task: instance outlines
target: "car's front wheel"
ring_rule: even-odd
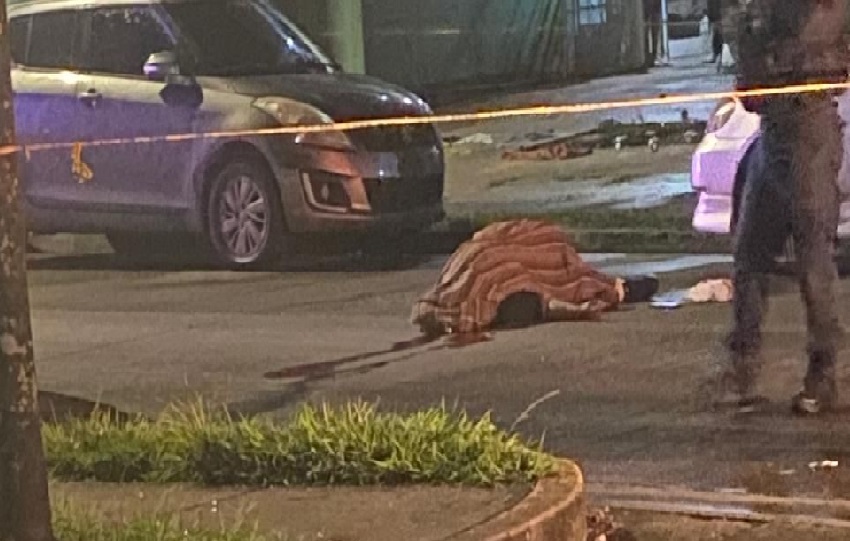
[[[231,268],[242,269],[254,268],[277,262],[282,252],[285,231],[280,199],[271,173],[261,161],[250,156],[236,156],[219,169],[212,180],[208,193],[207,220],[207,235],[213,255],[218,262]]]

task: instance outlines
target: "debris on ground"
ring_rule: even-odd
[[[733,287],[731,279],[712,279],[710,280],[703,280],[690,289],[688,293],[688,301],[698,303],[705,303],[709,302],[724,303],[731,302],[733,295]]]
[[[534,132],[508,141],[508,146],[502,151],[502,158],[508,160],[567,160],[591,155],[595,149],[612,148],[619,150],[625,147],[637,147],[644,146],[653,152],[658,152],[661,146],[675,144],[694,144],[705,134],[707,123],[703,121],[695,121],[691,119],[687,110],[683,110],[681,122],[646,122],[624,123],[608,120],[601,122],[596,129],[575,134],[556,133],[553,129],[545,133]]]
[[[485,145],[494,145],[494,139],[492,135],[485,133],[476,133],[465,137],[458,138],[454,141],[449,143],[455,145],[468,145],[472,144]]]
[[[731,279],[725,278],[703,279],[690,289],[669,291],[653,296],[651,300],[651,306],[655,308],[673,310],[689,303],[727,303],[733,300],[733,287]]]
[[[475,133],[465,137],[455,136],[447,136],[443,138],[443,141],[446,151],[456,154],[471,154],[475,147],[487,147],[495,145],[495,139],[491,134],[483,133]]]
[[[587,527],[587,532],[586,541],[633,541],[637,539],[632,533],[624,528],[621,524],[617,523],[610,509],[607,507],[603,509],[598,509],[587,515],[586,519]]]
[[[651,306],[658,309],[671,310],[679,308],[688,302],[688,290],[677,290],[675,291],[670,291],[653,296],[651,300]]]
[[[567,160],[587,156],[593,153],[593,146],[586,144],[579,144],[572,141],[568,138],[556,138],[528,144],[520,145],[516,148],[503,150],[502,158],[508,160],[538,160],[542,161],[561,160]]]
[[[829,460],[824,460],[820,461],[814,461],[809,464],[810,470],[815,471],[826,471],[836,469],[839,465],[839,461]]]

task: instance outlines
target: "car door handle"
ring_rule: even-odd
[[[85,91],[78,94],[78,99],[83,103],[91,107],[95,106],[102,98],[102,94],[94,89],[89,89]]]

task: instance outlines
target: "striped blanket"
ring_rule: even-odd
[[[555,319],[567,312],[591,318],[618,305],[623,295],[617,280],[595,270],[582,260],[566,232],[556,225],[541,221],[520,220],[495,223],[477,232],[472,239],[461,245],[446,263],[435,286],[416,302],[413,309],[412,320],[425,334],[433,335],[486,331],[496,319],[500,304],[515,293],[531,293],[538,296],[545,319]]]

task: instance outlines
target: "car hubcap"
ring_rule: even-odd
[[[267,241],[268,233],[268,205],[263,193],[254,181],[246,176],[240,176],[230,181],[225,188],[219,204],[220,232],[223,243],[234,257],[238,259],[250,259],[256,256],[264,247]]]

